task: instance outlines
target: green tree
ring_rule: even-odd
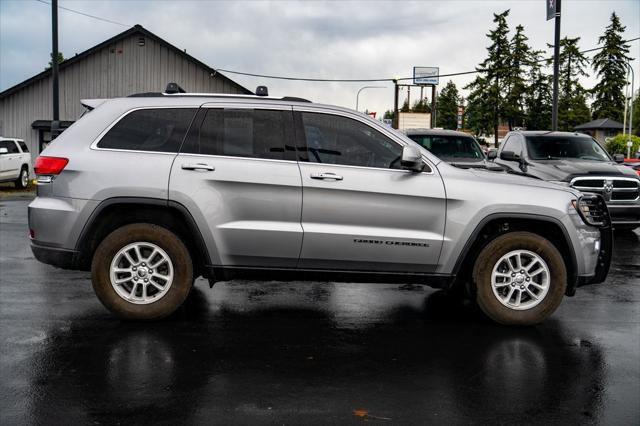
[[[400,109],[400,112],[410,112],[411,110],[408,99],[405,99],[405,101]]]
[[[586,103],[588,92],[579,82],[579,78],[587,75],[585,69],[588,65],[588,60],[580,50],[578,46],[579,37],[573,38],[564,37],[560,43],[559,68],[559,89],[558,112],[558,130],[565,131],[572,131],[575,126],[590,121],[591,117],[590,111]]]
[[[633,110],[633,114],[632,133],[640,137],[640,90],[636,95],[633,104],[632,108]]]
[[[544,74],[541,66],[543,51],[535,51],[531,53],[531,61],[528,78],[529,83],[526,89],[525,97],[526,111],[526,128],[532,130],[551,130],[552,102],[552,89],[551,76]]]
[[[515,33],[510,42],[510,63],[505,83],[507,90],[504,109],[504,118],[507,122],[510,130],[517,126],[523,127],[525,124],[526,111],[525,113],[525,95],[528,91],[527,70],[531,66],[532,58],[532,54],[531,49],[527,43],[528,39],[524,33],[524,26],[518,25]]]
[[[491,42],[490,46],[487,48],[488,56],[477,69],[480,73],[465,89],[470,90],[469,101],[469,117],[476,128],[486,128],[490,116],[496,145],[498,136],[497,132],[499,123],[505,116],[505,99],[509,80],[511,61],[511,49],[508,37],[509,29],[506,19],[509,14],[509,9],[499,14],[494,14],[495,29],[490,31],[487,35]]]
[[[468,96],[464,119],[465,127],[471,130],[476,135],[490,134],[493,130],[494,116],[494,107],[486,94],[489,89],[489,82],[483,77],[479,75],[473,82],[472,89]],[[471,87],[466,85],[466,88]]]
[[[458,90],[455,84],[451,81],[449,81],[438,95],[437,102],[437,107],[436,126],[453,130],[457,129],[457,118],[458,108],[460,104],[460,98]]]
[[[45,70],[51,68],[53,64],[53,59],[54,57],[53,52],[50,52],[50,60],[47,67],[46,66]],[[62,63],[65,59],[62,53],[63,52],[58,52],[57,62],[58,64]]]
[[[614,137],[608,140],[605,147],[610,154],[622,154],[626,156],[627,152],[627,143],[630,138],[633,144],[630,151],[632,156],[640,150],[640,137],[633,135],[630,136],[628,135],[619,134]]]
[[[414,102],[413,106],[411,110],[412,112],[423,113],[427,113],[431,112],[431,108],[429,104],[423,99],[417,100],[419,101]]]
[[[383,119],[389,119],[393,120],[394,116],[394,111],[392,110],[388,110],[384,112]]]
[[[604,35],[599,38],[599,43],[603,48],[593,58],[593,67],[600,81],[590,90],[594,97],[593,107],[593,119],[608,118],[622,122],[624,109],[625,97],[623,91],[626,84],[627,69],[626,64],[631,59],[628,55],[630,45],[623,43],[623,36],[625,27],[621,25],[619,18],[614,11],[611,16],[610,25],[606,27]]]

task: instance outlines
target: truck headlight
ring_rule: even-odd
[[[607,206],[602,196],[594,194],[590,194],[588,195],[584,195],[576,200],[572,200],[572,204],[573,206],[580,216],[585,224],[596,227],[604,227],[609,225],[609,215]]]

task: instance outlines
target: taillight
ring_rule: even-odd
[[[36,175],[58,175],[65,167],[69,161],[67,158],[57,157],[39,156],[36,160],[35,164],[34,169]]]

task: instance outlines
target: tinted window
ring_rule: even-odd
[[[12,154],[13,153],[20,153],[20,152],[15,142],[11,140],[7,140],[3,141],[0,141],[0,148],[7,148],[8,152],[8,153]]]
[[[511,151],[515,153],[515,154],[519,156],[522,154],[523,148],[522,143],[519,137],[517,136],[510,136],[505,142],[502,151]]]
[[[568,158],[572,158],[596,161],[610,161],[609,157],[596,141],[589,137],[573,136],[531,136],[526,139],[529,153],[531,158],[535,160],[550,160]]]
[[[400,159],[402,152],[402,147],[376,130],[358,121],[334,115],[311,113],[302,113],[302,118],[306,140],[306,148],[309,153],[309,161],[319,163],[347,165],[382,168],[400,168]]]
[[[244,109],[240,110],[226,109],[207,109],[201,125],[192,129],[182,152],[209,155],[237,156],[242,157],[276,159],[284,159],[284,148],[289,134],[292,130],[292,115],[290,111]]]
[[[407,136],[440,158],[452,158],[475,159],[479,160],[484,159],[484,155],[478,144],[473,138],[454,135],[409,135]]]
[[[110,129],[99,142],[97,147],[104,148],[163,152],[177,152],[193,117],[197,109],[173,108],[164,108],[162,109],[147,109],[134,111],[125,116]]]
[[[23,153],[28,153],[29,151],[26,145],[23,141],[18,141],[18,145],[19,144],[21,148]]]

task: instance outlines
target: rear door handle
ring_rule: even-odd
[[[190,164],[182,164],[181,168],[184,170],[190,170],[209,171],[214,171],[215,167],[211,165],[203,163],[194,163]]]
[[[339,175],[333,173],[327,172],[323,172],[325,173],[314,173],[309,176],[313,179],[326,180],[336,180],[338,181],[343,180],[343,177]]]

